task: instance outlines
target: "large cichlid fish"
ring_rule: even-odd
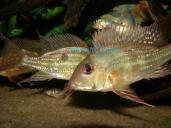
[[[31,77],[21,82],[39,81],[42,80],[46,80],[54,78],[60,79],[69,80],[75,68],[86,56],[89,52],[89,50],[86,45],[85,42],[73,35],[68,34],[66,35],[62,35],[55,37],[50,38],[46,38],[40,35],[41,50],[39,54],[37,55],[27,50],[21,49],[11,41],[12,40],[6,39],[6,40],[4,48],[1,52],[0,63],[0,71],[4,71],[11,68],[16,67],[23,67],[37,70],[40,71],[36,73]]]
[[[159,25],[155,23],[148,27],[132,26],[122,26],[112,25],[110,29],[104,29],[96,33],[93,37],[93,43],[95,48],[95,52],[86,57],[77,67],[74,72],[68,84],[68,85],[71,90],[90,91],[94,92],[99,91],[103,92],[112,91],[116,94],[124,98],[143,104],[151,106],[142,99],[137,96],[137,95],[129,85],[135,82],[139,81],[143,79],[151,79],[156,78],[163,77],[171,73],[170,64],[169,66],[168,62],[171,58],[171,44],[162,47],[158,47],[158,43],[168,42],[168,41],[159,30],[162,28],[158,26]]]

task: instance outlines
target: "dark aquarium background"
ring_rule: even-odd
[[[171,75],[162,78],[149,80],[142,80],[131,85],[138,95],[149,103],[154,105],[157,107],[152,108],[135,103],[132,102],[119,97],[112,93],[94,92],[83,92],[75,91],[70,97],[64,98],[62,94],[64,88],[68,81],[54,79],[49,81],[33,82],[33,86],[28,83],[23,83],[21,87],[14,83],[30,76],[36,72],[27,72],[11,78],[11,79],[6,76],[0,76],[0,128],[44,128],[121,128],[170,128],[171,126]],[[38,40],[38,33],[45,37],[55,36],[68,33],[74,34],[84,40],[91,47],[92,36],[94,32],[98,30],[99,21],[104,21],[110,23],[147,26],[161,19],[167,15],[171,20],[171,0],[0,0],[0,33],[11,40],[20,39]],[[5,42],[0,37],[0,50],[2,50]],[[51,92],[52,97],[47,95],[47,90],[54,89],[57,91]],[[27,42],[23,42],[23,46],[27,48]],[[166,34],[170,40],[171,34]],[[57,97],[53,97],[54,94]]]

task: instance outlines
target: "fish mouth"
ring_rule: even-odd
[[[75,83],[77,82],[70,84],[70,86],[73,90],[82,91],[94,91],[94,88],[93,90],[94,86],[80,86],[83,84],[79,83]],[[85,83],[85,85],[86,85],[86,84]]]

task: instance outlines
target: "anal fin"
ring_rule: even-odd
[[[16,84],[29,83],[35,81],[39,81],[50,80],[54,78],[50,75],[46,73],[40,71],[34,74],[30,77]]]

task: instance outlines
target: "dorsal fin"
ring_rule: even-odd
[[[76,36],[71,34],[65,34],[67,35],[62,35],[51,37],[49,37],[47,38],[40,35],[39,34],[40,42],[42,45],[42,53],[46,53],[52,51],[62,48],[67,47],[88,47],[85,42]]]
[[[4,40],[4,44],[3,48],[0,52],[0,56],[4,57],[10,54],[14,53],[19,54],[17,53],[21,53],[21,51],[18,46],[17,46],[14,44],[13,44],[12,40],[11,40],[6,37],[1,33],[0,32],[0,37]]]
[[[24,49],[28,51],[34,52],[40,54],[42,53],[41,43],[40,45],[39,40],[35,40],[25,39],[15,39],[11,41],[14,42],[19,48]]]
[[[100,49],[106,47],[115,47],[119,45],[123,45],[126,43],[131,45],[132,44],[144,44],[153,46],[157,47],[165,45],[168,41],[169,40],[165,39],[161,32],[158,29],[158,24],[155,23],[147,27],[135,26],[129,26],[117,25],[113,24],[110,28],[105,28],[107,29],[100,30],[94,34],[93,39],[93,44],[95,48]]]

